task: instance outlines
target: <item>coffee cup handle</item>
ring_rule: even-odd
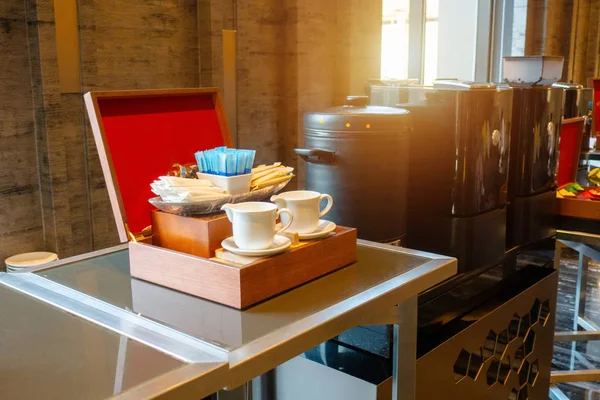
[[[287,208],[283,208],[277,211],[277,217],[278,217],[283,213],[287,213],[289,216],[289,220],[287,224],[278,230],[277,229],[276,234],[283,232],[290,227],[293,221],[293,216],[292,212],[288,209]]]
[[[326,194],[322,194],[320,197],[320,203],[323,199],[327,199],[328,202],[327,203],[326,207],[321,211],[320,212],[319,216],[321,217],[328,213],[331,209],[333,205],[333,199],[330,195]]]

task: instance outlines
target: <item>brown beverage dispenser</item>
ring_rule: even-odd
[[[505,57],[503,64],[503,78],[513,90],[512,125],[510,131],[510,157],[508,189],[507,228],[507,249],[532,243],[553,236],[556,231],[556,178],[558,155],[558,148],[563,110],[564,88],[560,85],[553,85],[562,72],[562,58],[557,57],[528,56],[524,57]]]
[[[410,111],[414,128],[410,140],[407,228],[406,246],[412,248],[458,257],[459,262],[459,273],[490,265],[501,260],[505,252],[506,193],[509,156],[509,136],[511,124],[512,98],[512,89],[498,87],[494,84],[451,80],[440,80],[435,82],[433,87],[415,87],[393,88],[404,92],[406,102],[397,105]]]
[[[458,257],[459,274],[419,296],[417,351],[417,399],[445,398],[452,399],[475,398],[497,399],[516,398],[542,399],[547,397],[551,366],[557,281],[557,273],[553,268],[554,242],[552,238],[506,251],[507,196],[510,167],[513,155],[510,140],[513,124],[513,90],[510,86],[452,80],[439,80],[432,87],[380,86],[370,91],[372,104],[386,104],[384,99],[405,98],[398,106],[410,111],[413,122],[413,131],[410,138],[407,246]],[[535,385],[526,386],[522,380],[517,388],[514,378],[506,379],[512,363],[513,377],[530,365],[520,353],[526,342],[528,356],[536,366]],[[546,318],[532,336],[529,327],[539,318],[541,303]],[[514,325],[525,327],[517,340],[514,331]],[[397,96],[382,92],[402,92]],[[543,154],[534,153],[541,159]]]

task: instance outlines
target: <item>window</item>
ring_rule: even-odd
[[[408,77],[409,25],[409,0],[383,0],[382,42],[381,78],[385,79],[405,79]]]
[[[492,0],[454,0],[450,1],[430,0],[383,0],[382,56],[382,77],[397,79],[415,78],[424,84],[429,85],[437,78],[452,78],[485,81],[490,80],[489,66],[490,42],[492,31]],[[527,0],[513,0],[522,2]]]
[[[507,56],[523,56],[525,52],[525,41],[528,0],[498,0],[495,9],[495,14],[494,19],[495,23],[494,42],[494,50],[492,68],[492,78],[498,81],[502,81],[502,57]]]
[[[431,85],[436,78],[446,76],[443,74],[438,74],[438,55],[439,51],[438,47],[439,27],[439,0],[426,0],[425,36],[424,62],[423,65],[423,84],[427,85]]]

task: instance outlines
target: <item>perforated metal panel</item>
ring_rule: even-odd
[[[546,298],[543,302],[536,298],[529,312],[523,315],[514,314],[506,328],[497,333],[493,330],[490,330],[480,348],[474,352],[470,353],[465,349],[461,350],[454,365],[454,379],[457,384],[466,379],[471,379],[477,382],[485,382],[489,388],[495,385],[511,386],[510,399],[528,399],[528,393],[535,386],[539,372],[539,363],[536,358],[533,362],[528,361],[536,349],[536,330],[541,329],[545,331],[550,315],[550,302]],[[515,374],[518,379],[511,379]]]
[[[448,399],[482,399],[543,400],[547,399],[551,363],[556,297],[556,289],[558,274],[554,272],[517,296],[481,318],[464,330],[419,359],[417,366],[417,399],[443,398]]]

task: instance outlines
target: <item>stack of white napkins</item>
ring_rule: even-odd
[[[185,202],[194,202],[215,200],[230,197],[225,190],[212,185],[208,180],[183,178],[170,176],[162,176],[151,184],[152,192],[161,197],[163,201],[168,202],[180,203]]]

